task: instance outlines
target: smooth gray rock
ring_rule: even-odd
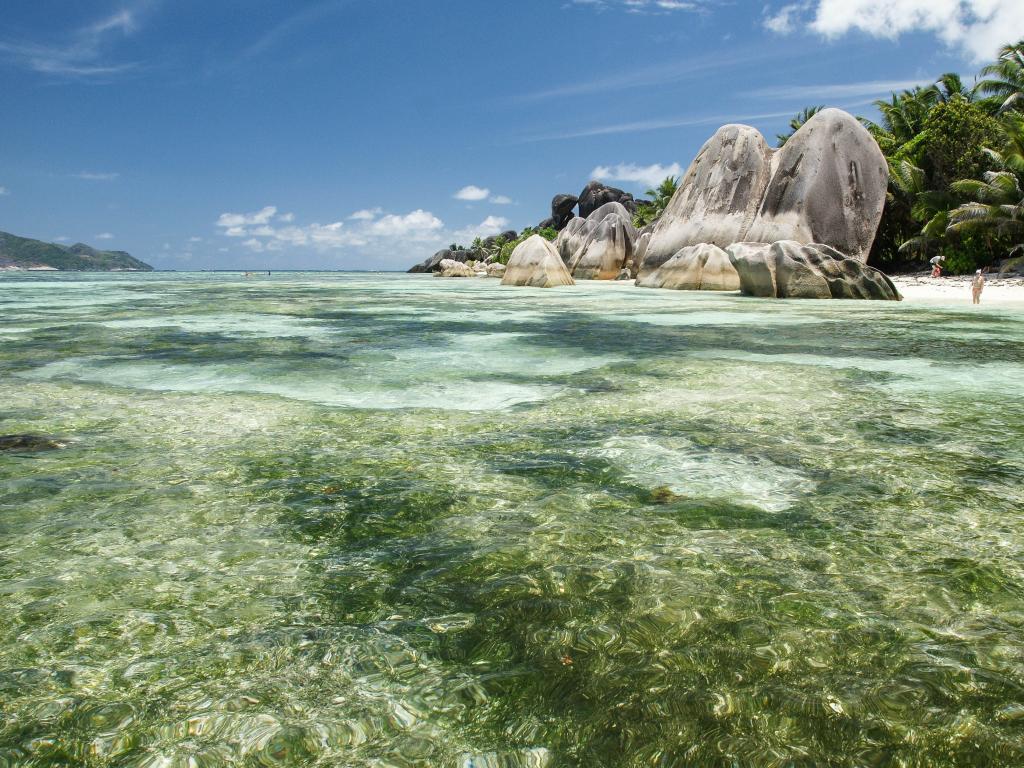
[[[419,273],[436,272],[441,269],[440,264],[442,260],[448,259],[464,263],[473,257],[473,251],[467,250],[456,250],[444,249],[435,253],[422,262],[409,269],[408,273]]]
[[[502,280],[502,285],[509,285],[539,287],[549,287],[574,284],[572,277],[554,246],[539,235],[532,235],[513,249]]]
[[[649,272],[636,282],[638,287],[661,288],[684,290],[735,291],[740,289],[740,278],[727,253],[717,246],[710,244],[700,244],[685,247],[654,271]]]
[[[572,219],[556,238],[555,247],[575,279],[616,279],[623,267],[633,262],[634,245],[636,231],[632,224],[630,212],[619,202],[613,201],[605,204],[595,210],[585,219],[578,218]]]
[[[685,174],[675,194],[656,224],[645,250],[644,260],[639,269],[639,278],[658,268],[684,247],[704,243],[713,244],[723,248],[744,239],[742,234],[753,219],[770,176],[771,152],[762,135],[752,127],[740,125],[724,125],[703,146]]]
[[[439,269],[433,273],[435,277],[474,277],[477,271],[471,266],[453,259],[443,259],[439,265]]]
[[[848,257],[826,244],[804,244],[794,241],[780,241],[770,244],[745,242],[731,245],[726,251],[733,266],[739,275],[740,289],[744,294],[761,297],[792,298],[901,300],[901,296],[892,281],[880,271],[864,264],[858,259]]]
[[[772,174],[755,218],[740,240],[774,243],[783,240],[826,244],[863,263],[867,260],[882,214],[888,182],[888,168],[884,157],[873,137],[854,117],[839,109],[825,109],[815,115],[802,126],[772,158]]]

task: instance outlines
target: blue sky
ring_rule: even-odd
[[[193,0],[54,1],[5,0],[0,37],[0,230],[37,238],[126,250],[162,269],[265,268],[402,269],[448,243],[539,222],[556,192],[576,193],[595,175],[635,193],[669,171],[683,170],[718,124],[737,121],[755,125],[771,139],[806,104],[828,104],[871,116],[871,100],[951,70],[970,75],[1004,43],[1024,36],[1024,3],[1014,0],[821,0],[752,3],[711,0],[323,0],[319,1]]]

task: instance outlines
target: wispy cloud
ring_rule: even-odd
[[[351,0],[330,0],[308,6],[280,21],[269,29],[260,37],[240,52],[235,63],[240,63],[257,57],[281,44],[294,34],[303,28],[344,7],[351,4]]]
[[[508,205],[513,203],[513,200],[507,196],[503,195],[494,195],[489,198],[489,202],[493,204],[502,205]]]
[[[785,51],[762,51],[743,54],[734,54],[727,56],[703,56],[641,68],[587,81],[570,83],[517,96],[519,101],[537,101],[587,95],[622,90],[633,90],[685,81],[706,76],[710,73],[742,68],[757,63],[784,57],[791,54]]]
[[[683,0],[571,0],[567,7],[589,9],[602,12],[607,11],[618,10],[633,14],[667,14],[681,11],[692,12],[701,12],[706,10],[707,2]]]
[[[109,240],[114,239],[115,235],[109,232],[104,232],[96,235],[96,239],[101,240]]]
[[[742,96],[772,100],[782,100],[787,99],[805,101],[828,102],[838,100],[870,96],[885,96],[892,92],[905,90],[920,85],[925,85],[935,82],[935,78],[913,78],[904,80],[870,81],[809,85],[785,85],[771,86],[744,92]]]
[[[70,176],[77,179],[93,181],[111,181],[117,179],[121,174],[114,172],[92,172],[84,171],[79,173],[71,174]]]
[[[563,132],[538,135],[522,138],[517,143],[527,143],[649,131],[663,129],[707,125],[720,125],[731,122],[761,120],[792,116],[792,110],[755,114],[721,114],[701,116],[674,117],[644,120],[569,130]]]
[[[75,30],[61,43],[44,43],[22,40],[0,39],[0,55],[16,66],[53,76],[84,79],[115,75],[139,67],[137,62],[114,62],[106,59],[105,54],[112,40],[129,36],[138,29],[141,4],[131,8],[126,8]]]
[[[0,196],[5,196],[10,194],[9,190],[5,187],[4,186],[0,186]]]
[[[641,166],[631,163],[620,164],[613,166],[597,166],[591,173],[591,178],[604,181],[614,181],[631,183],[641,185],[645,187],[654,187],[661,183],[666,177],[678,177],[682,171],[681,165],[674,162],[668,165],[654,164],[645,166]]]

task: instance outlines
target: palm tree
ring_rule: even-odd
[[[881,115],[878,123],[862,118],[862,122],[872,134],[886,155],[891,157],[904,148],[911,151],[920,140],[928,114],[932,108],[940,99],[940,91],[935,85],[925,87],[918,86],[911,90],[905,90],[899,94],[894,93],[889,101],[878,100],[873,103]]]
[[[975,91],[996,97],[1001,101],[1000,112],[1024,108],[1024,39],[1016,43],[1005,46],[1001,49],[997,62],[982,68],[981,74],[989,77],[977,83]]]
[[[1004,119],[1005,144],[1002,151],[984,150],[1000,170],[986,172],[981,180],[963,180],[952,183],[952,190],[972,200],[951,211],[949,230],[956,232],[974,229],[984,229],[1000,235],[1024,239],[1024,190],[1021,183],[1024,178],[1024,115],[1008,114]]]
[[[639,228],[651,223],[662,215],[678,188],[679,181],[676,177],[668,176],[655,188],[650,188],[645,191],[645,195],[652,199],[648,202],[640,203],[634,215],[633,224]]]
[[[924,253],[940,246],[948,228],[950,210],[957,202],[949,192],[928,189],[925,171],[905,159],[889,161],[891,186],[909,209],[911,218],[915,221],[924,223],[919,234],[904,241],[898,249],[903,252]]]
[[[948,102],[957,98],[961,98],[967,101],[974,101],[974,91],[965,86],[959,74],[951,72],[940,76],[933,86],[936,90],[937,96],[937,100],[941,102]]]
[[[794,133],[798,130],[817,113],[824,109],[824,105],[817,105],[819,106],[806,107],[798,114],[791,119],[789,124],[791,130],[785,134],[777,134],[777,147],[782,147]]]

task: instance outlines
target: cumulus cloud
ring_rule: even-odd
[[[1019,0],[815,0],[814,3],[784,5],[777,11],[767,13],[765,24],[773,31],[787,33],[800,26],[832,40],[852,31],[859,31],[874,37],[894,39],[906,33],[929,32],[946,44],[977,61],[993,58],[1001,45],[1024,35],[1024,3]]]
[[[612,166],[598,166],[591,172],[591,177],[598,180],[634,183],[646,187],[653,187],[659,185],[667,176],[677,177],[682,173],[682,167],[674,162],[669,165],[654,164],[646,166],[640,166],[631,163]]]
[[[357,212],[348,218],[356,223],[349,225],[340,220],[324,224],[316,222],[304,225],[294,224],[295,216],[291,214],[278,215],[276,206],[266,206],[258,211],[247,213],[222,213],[215,222],[224,236],[243,238],[242,245],[255,252],[282,250],[287,247],[311,247],[321,251],[335,250],[347,247],[363,247],[373,245],[393,245],[427,243],[442,240],[443,222],[430,212],[419,209],[403,215],[389,214],[378,217],[377,210]]]
[[[376,207],[371,209],[363,209],[353,212],[348,218],[352,220],[360,220],[367,221],[372,220],[383,213],[383,209],[379,207]]]
[[[490,194],[490,190],[486,188],[482,188],[474,185],[468,185],[458,190],[454,195],[455,199],[467,201],[481,201],[486,199]]]
[[[509,228],[509,220],[501,216],[488,215],[480,224],[473,225],[456,230],[453,234],[455,240],[460,243],[464,244],[472,242],[477,237],[486,237],[497,234]]]

